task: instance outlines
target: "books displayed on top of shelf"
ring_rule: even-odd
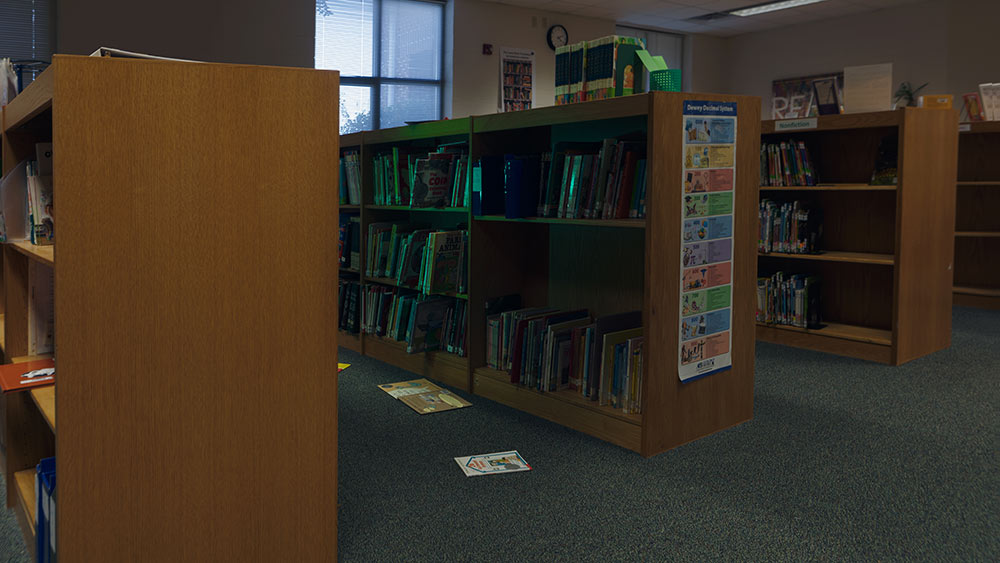
[[[640,311],[594,318],[585,310],[564,311],[549,307],[533,307],[505,311],[487,315],[487,363],[491,368],[508,372],[511,383],[545,392],[569,390],[604,405],[622,409],[624,413],[640,414],[642,379],[642,350],[643,334]]]
[[[467,207],[467,199],[469,167],[466,142],[439,145],[437,151],[428,153],[423,149],[392,147],[391,151],[376,155],[373,160],[374,180],[374,205],[408,205],[415,208],[452,207]]]
[[[629,95],[644,91],[644,68],[635,52],[645,49],[643,40],[636,37],[610,35],[586,42],[584,67],[585,73],[585,99],[589,101]]]
[[[761,199],[759,210],[759,228],[758,251],[764,253],[772,252],[813,254],[819,251],[819,242],[822,235],[822,218],[820,210],[810,206],[806,201],[780,202],[769,199]]]
[[[1000,83],[983,83],[979,85],[979,99],[981,103],[984,120],[989,121],[1000,120]]]
[[[360,298],[361,284],[357,281],[350,281],[340,278],[339,283],[338,314],[338,328],[343,331],[355,334],[359,332],[360,328]]]
[[[361,225],[360,218],[357,214],[341,213],[339,217],[339,232],[338,245],[339,265],[341,268],[360,269],[360,243]]]
[[[644,218],[646,213],[647,162],[644,141],[609,138],[601,142],[558,142],[552,152],[539,155],[504,155],[502,162],[498,156],[485,156],[476,163],[473,172],[473,214],[478,215],[504,214],[508,218],[537,217],[579,219],[609,219]]]
[[[466,353],[465,339],[468,308],[466,301],[454,298],[422,295],[408,289],[369,284],[363,288],[364,313],[362,327],[364,333],[382,337],[406,343],[407,354],[440,349],[463,357]]]
[[[821,303],[821,278],[817,276],[798,274],[789,275],[780,271],[769,277],[757,277],[757,296],[756,319],[759,323],[788,325],[803,328],[815,329],[822,328]]]
[[[816,174],[808,150],[802,141],[787,140],[776,143],[761,143],[760,168],[761,185],[773,187],[800,186],[816,186]]]
[[[401,222],[377,222],[369,225],[365,273],[367,277],[390,278],[399,286],[418,290],[426,294],[439,294],[466,293],[468,278],[467,258],[468,250],[468,231],[463,228],[452,230],[429,229]]]
[[[986,120],[983,101],[978,92],[969,93],[963,94],[963,112],[965,119],[962,121],[967,121],[978,122]]]
[[[346,150],[340,159],[339,182],[339,203],[342,205],[361,205],[361,183],[360,160],[358,151],[354,150]]]

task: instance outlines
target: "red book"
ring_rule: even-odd
[[[30,378],[23,377],[24,374],[36,370],[47,368],[54,368],[54,359],[46,359],[20,363],[0,365],[0,387],[4,393],[24,390],[36,387],[55,384],[54,374],[50,376],[38,376]]]

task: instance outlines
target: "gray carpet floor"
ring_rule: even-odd
[[[897,368],[767,344],[757,344],[754,420],[649,459],[585,435],[472,395],[473,407],[421,417],[376,388],[377,384],[414,378],[409,373],[343,350],[340,360],[354,364],[340,376],[339,553],[341,561],[532,560],[652,561],[657,560],[916,560],[989,561],[1000,557],[1000,312],[955,308],[952,348]],[[517,448],[534,469],[528,473],[465,478],[452,457]],[[18,528],[9,512],[0,519],[0,548],[8,561],[25,561]]]

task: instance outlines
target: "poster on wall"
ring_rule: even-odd
[[[499,100],[498,111],[503,112],[532,109],[535,57],[534,51],[529,49],[500,48],[500,63]]]
[[[733,273],[736,130],[737,103],[733,102],[718,102],[685,100],[683,110],[681,237],[680,267],[681,277],[678,348],[678,374],[681,381],[686,382],[726,370],[731,368],[732,278]]]
[[[820,114],[819,105],[815,98],[814,82],[832,80],[836,86],[835,95],[842,100],[844,77],[844,72],[833,73],[775,80],[772,83],[772,119],[797,119],[811,117],[815,117]]]

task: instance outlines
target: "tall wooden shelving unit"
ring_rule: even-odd
[[[559,140],[594,140],[641,131],[646,133],[649,163],[648,218],[611,220],[474,217],[466,210],[458,210],[470,223],[468,359],[440,352],[407,357],[399,347],[366,334],[362,336],[364,354],[404,368],[650,456],[750,419],[753,406],[753,320],[760,107],[758,98],[658,92],[615,99],[431,123],[362,134],[364,193],[371,194],[371,155],[394,144],[467,139],[472,161],[484,155],[525,154],[547,152]],[[679,322],[680,202],[682,155],[682,101],[690,99],[739,103],[737,165],[732,370],[682,385],[676,373]],[[567,392],[539,392],[510,384],[508,375],[486,367],[485,300],[519,292],[525,305],[589,309],[594,316],[641,309],[647,343],[646,362],[643,415],[625,414]],[[367,206],[362,211],[366,225],[375,210]]]
[[[761,187],[761,197],[810,200],[823,211],[823,253],[816,255],[760,254],[757,275],[768,276],[778,270],[822,276],[822,316],[826,327],[815,331],[779,325],[757,325],[757,339],[766,341],[897,365],[950,346],[954,210],[954,181],[956,166],[957,114],[949,110],[906,108],[894,111],[817,117],[816,128],[780,132],[773,120],[762,122],[763,143],[792,139],[805,141],[822,185],[811,187]],[[897,186],[869,186],[881,139],[892,136],[898,139]]]
[[[6,465],[9,499],[33,548],[33,468],[41,457],[56,455],[58,482],[57,552],[62,561],[163,560],[332,560],[336,558],[337,434],[336,301],[337,256],[333,249],[311,243],[317,233],[337,229],[337,171],[327,165],[338,153],[338,73],[311,70],[57,55],[51,67],[4,109],[4,168],[33,156],[35,142],[54,142],[54,198],[58,205],[58,268],[54,249],[19,243],[4,244],[7,357],[25,353],[29,309],[26,297],[28,263],[55,268],[57,386],[6,396]]]
[[[996,309],[1000,309],[1000,271],[995,262],[1000,253],[1000,160],[1000,122],[962,123],[959,139],[954,253],[955,263],[953,304]]]
[[[338,345],[359,353],[363,352],[361,334],[342,330],[338,330]],[[340,136],[340,156],[343,157],[344,152],[352,150],[360,152],[362,148],[362,132]],[[353,264],[349,267],[340,267],[339,273],[340,279],[360,280],[364,270]],[[361,216],[363,205],[340,204],[339,208],[342,214]],[[350,252],[351,248],[345,248],[344,252]],[[362,228],[360,236],[365,236]],[[360,304],[360,295],[356,297]]]

